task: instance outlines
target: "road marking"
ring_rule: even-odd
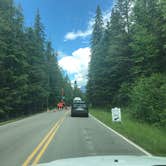
[[[106,128],[120,137],[133,146],[138,149],[142,152],[148,156],[152,156],[152,154],[151,154],[138,145],[133,142],[122,135],[116,131],[114,130],[110,127],[105,124],[98,119],[92,115],[90,114],[91,117],[103,126],[106,127]]]
[[[49,130],[48,134],[44,137],[34,150],[28,157],[25,162],[24,162],[22,166],[28,166],[28,165],[32,160],[37,153],[41,148],[47,141],[48,139],[49,141],[49,139],[57,128],[57,127],[60,128],[58,126],[62,120],[63,119],[64,121],[64,118],[67,113],[67,111],[64,116],[55,123],[53,127]]]
[[[35,166],[39,161],[41,157],[42,157],[48,146],[54,137],[57,132],[59,128],[63,122],[65,118],[64,116],[63,119],[62,118],[55,130],[51,135],[43,147],[39,153],[36,157],[33,163],[32,162],[32,166]]]
[[[48,134],[43,138],[45,139],[42,139],[42,140],[37,146],[34,150],[28,157],[26,161],[24,162],[22,166],[27,166],[32,159],[39,150],[43,145],[49,137],[58,124],[60,120],[59,121],[55,123],[55,124],[51,129]]]

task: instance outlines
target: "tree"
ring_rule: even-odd
[[[60,95],[61,95],[60,89],[64,86],[62,84],[63,77],[62,79],[62,74],[59,68],[57,60],[57,53],[54,53],[54,51],[51,45],[51,42],[48,42],[47,45],[46,49],[47,63],[47,80],[48,90],[47,90],[49,94],[48,97],[48,106],[51,107],[55,106],[55,104],[59,102],[61,99]]]
[[[115,6],[113,7],[110,20],[104,30],[104,32],[101,36],[101,30],[97,34],[96,21],[94,25],[94,30],[92,36],[92,43],[91,47],[92,53],[91,60],[89,66],[89,73],[87,91],[89,101],[95,106],[106,106],[111,104],[111,106],[132,106],[132,111],[134,109],[138,118],[151,123],[157,123],[161,125],[165,123],[165,121],[162,116],[165,116],[164,104],[161,104],[162,108],[159,106],[160,100],[163,102],[165,91],[166,57],[165,55],[166,51],[166,43],[165,45],[166,37],[166,4],[164,0],[117,0]],[[157,94],[155,91],[158,89]],[[157,97],[153,94],[156,93]],[[100,34],[100,37],[97,35]]]
[[[71,105],[73,100],[74,94],[75,93],[74,90],[76,90],[72,88],[71,83],[68,76],[67,74],[64,78],[64,92],[65,100],[64,98],[66,105]],[[78,96],[80,95],[79,93]]]
[[[163,33],[161,28],[164,22],[163,17],[161,13],[161,9],[159,8],[159,4],[157,0],[139,0],[141,1],[136,1],[134,8],[133,20],[132,35],[132,41],[131,46],[133,53],[133,61],[134,65],[133,72],[134,77],[138,77],[142,75],[146,75],[148,76],[152,74],[154,72],[160,72],[164,70],[164,66],[162,62],[165,62],[165,59],[163,55],[164,48],[163,45],[163,38],[161,37]]]
[[[107,87],[108,91],[107,92],[110,97],[110,102],[114,105],[120,105],[122,104],[122,100],[119,94],[122,84],[130,84],[132,79],[130,71],[131,65],[132,67],[131,60],[131,50],[129,46],[131,41],[130,36],[130,32],[129,13],[129,9],[131,5],[130,1],[126,0],[127,1],[123,1],[119,0],[118,2],[117,0],[117,5],[113,8],[111,18],[109,30],[109,38],[108,49],[108,53],[106,58],[110,66],[110,69],[107,76],[109,78],[107,83]],[[127,103],[128,102],[128,98],[127,95],[125,101],[123,101],[123,103]]]
[[[165,109],[166,107],[166,102],[165,104],[166,96],[166,76],[161,74],[153,74],[149,77],[142,77],[137,80],[133,86],[132,91],[130,96],[131,98],[131,102],[132,110],[131,114],[136,118],[139,120],[148,122],[152,124],[162,125],[162,126],[166,127],[165,119],[166,115]]]
[[[0,3],[0,79],[0,121],[18,116],[25,115],[43,111],[48,107],[53,107],[60,99],[60,90],[63,86],[66,92],[70,94],[66,94],[68,102],[70,102],[73,91],[71,87],[70,81],[65,77],[64,77],[63,73],[58,65],[57,58],[51,45],[51,42],[46,42],[43,24],[41,22],[41,18],[38,10],[35,19],[34,27],[24,27],[24,18],[22,12],[21,6],[15,6],[12,0],[1,0]]]
[[[43,26],[41,22],[39,11],[38,10],[35,19],[34,27],[35,43],[35,49],[33,67],[33,76],[32,80],[35,93],[37,98],[35,104],[35,105],[36,110],[44,110],[46,107],[47,95],[48,97],[47,90],[47,69],[45,51],[44,46],[45,48],[45,40],[44,35],[45,37]]]
[[[21,9],[20,7],[15,7],[13,3],[13,1],[1,1],[1,14],[0,18],[2,22],[1,27],[0,25],[1,31],[0,29],[1,35],[0,34],[1,52],[1,79],[2,81],[0,87],[1,85],[1,94],[3,95],[1,98],[1,102],[2,109],[6,111],[7,112],[6,116],[17,116],[19,110],[22,110],[22,106],[24,95],[24,90],[26,87],[27,79],[27,75],[24,70],[25,69],[27,64],[26,60],[25,53],[23,50],[23,45],[22,41],[24,37],[23,26],[23,20],[24,20]]]
[[[93,28],[91,43],[91,52],[92,52],[91,56],[91,60],[89,66],[89,78],[87,88],[88,97],[92,104],[96,103],[96,105],[99,101],[99,99],[97,99],[98,93],[97,93],[100,86],[98,83],[98,79],[100,79],[100,78],[97,74],[101,73],[98,71],[101,61],[101,57],[99,53],[99,49],[103,35],[103,30],[104,32],[103,26],[103,22],[101,10],[99,6],[97,6],[95,21]]]
[[[123,83],[130,83],[130,73],[131,61],[130,63],[131,50],[129,46],[130,40],[130,30],[129,13],[129,9],[131,5],[130,0],[123,1],[119,0],[114,8],[113,7],[112,14],[110,20],[107,24],[107,26],[104,31],[104,33],[100,32],[104,30],[101,30],[97,33],[96,29],[102,29],[96,27],[100,21],[96,21],[94,25],[94,31],[93,31],[95,35],[92,35],[92,54],[89,70],[88,92],[91,96],[91,100],[93,104],[102,106],[103,105],[115,104],[120,100],[118,94],[120,88]],[[97,34],[100,34],[100,41],[98,36]],[[96,45],[93,43],[97,43]],[[93,41],[94,38],[94,42]]]

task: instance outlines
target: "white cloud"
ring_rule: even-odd
[[[74,40],[78,38],[84,38],[92,34],[92,31],[94,23],[94,17],[92,18],[88,21],[88,25],[85,31],[80,30],[68,32],[65,36],[64,39],[65,37],[64,41],[70,40]],[[104,25],[105,27],[107,23],[110,19],[111,14],[111,10],[106,10],[108,11],[103,12],[103,19]]]
[[[75,32],[68,32],[65,36],[65,41],[70,40],[74,40],[79,37],[80,37],[84,38],[88,36],[92,33],[91,29],[86,29],[88,30],[84,31],[79,30]]]
[[[65,57],[60,60],[59,61],[59,65],[70,74],[75,73],[75,71],[76,71],[80,70],[79,61],[79,59],[74,58],[71,56],[67,56]]]
[[[72,56],[68,56],[64,57],[63,58],[59,60],[59,64],[64,70],[68,72],[69,76],[72,74],[74,74],[74,80],[73,78],[72,83],[75,79],[77,82],[79,87],[80,86],[85,85],[87,81],[88,67],[88,65],[90,61],[90,56],[91,52],[89,47],[84,47],[86,48],[80,48],[76,50],[72,53]]]

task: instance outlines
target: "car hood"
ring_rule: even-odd
[[[90,156],[92,157],[87,157],[75,158],[63,159],[54,161],[47,163],[39,164],[36,166],[160,166],[166,166],[166,157],[157,157],[139,156]]]

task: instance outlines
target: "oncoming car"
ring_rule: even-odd
[[[86,103],[84,102],[86,101],[78,100],[74,100],[71,108],[71,115],[72,117],[77,116],[81,116],[88,117],[89,115],[88,111],[88,107]]]

